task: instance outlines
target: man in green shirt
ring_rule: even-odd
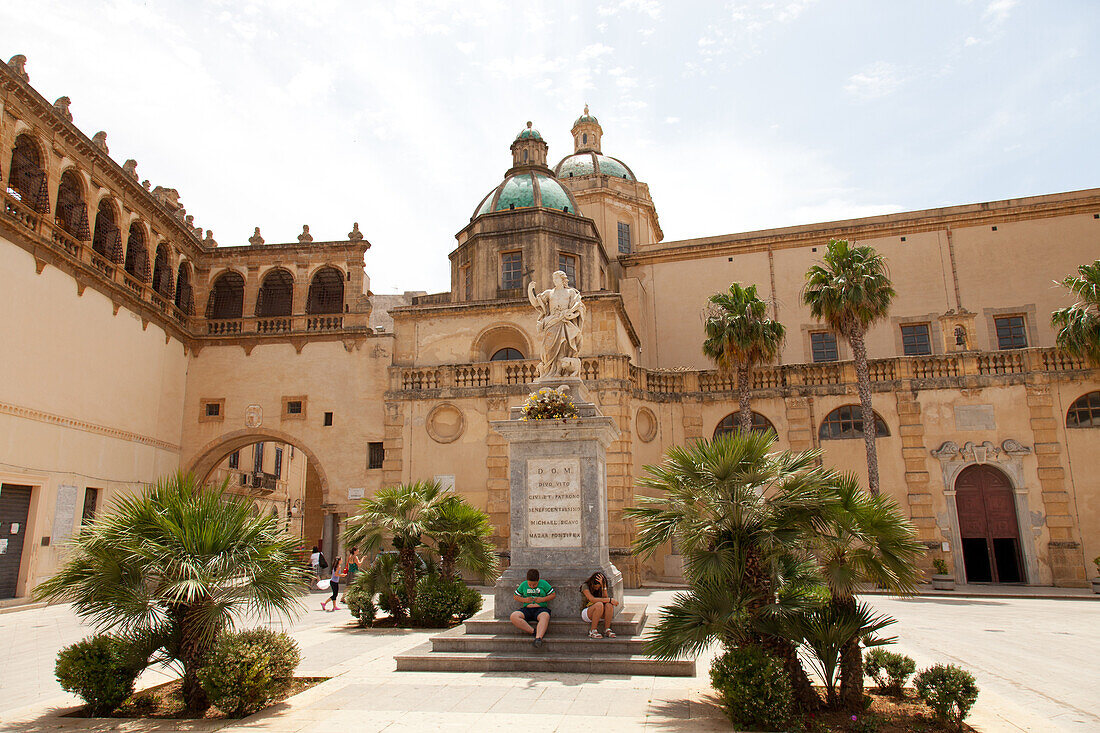
[[[515,601],[521,604],[521,608],[510,615],[511,623],[526,633],[534,634],[534,644],[536,648],[542,646],[544,636],[550,622],[550,610],[547,603],[555,597],[555,591],[547,581],[541,580],[538,569],[530,569],[527,574],[527,580],[520,583],[514,594]]]

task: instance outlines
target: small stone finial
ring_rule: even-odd
[[[259,227],[254,227],[254,234],[248,240],[251,246],[258,246],[263,245],[265,241],[261,235]]]
[[[184,217],[184,221],[186,225],[193,228],[194,226],[194,216],[189,214]]]
[[[302,233],[298,237],[298,241],[303,244],[312,242],[313,238],[309,231],[309,225],[303,225],[303,229]]]
[[[58,115],[67,121],[72,122],[73,118],[69,108],[71,102],[70,98],[66,96],[61,96],[54,103],[54,109]]]
[[[145,190],[150,191],[151,189],[151,183],[148,179],[141,181],[141,184]]]
[[[136,170],[138,164],[135,159],[128,159],[124,162],[123,169],[124,172],[135,180],[137,181],[138,177]]]
[[[218,247],[217,241],[213,238],[212,234],[212,230],[207,229],[205,233],[205,237],[203,240],[203,244],[212,248]]]
[[[360,241],[364,239],[364,235],[362,233],[359,228],[358,222],[354,222],[352,231],[348,233],[348,239],[351,241]]]
[[[93,143],[106,153],[110,152],[106,143],[107,133],[104,131],[98,131],[93,137]]]
[[[25,82],[29,83],[29,75],[26,71],[25,66],[27,60],[26,55],[18,54],[15,55],[9,60],[8,65],[15,74]]]
[[[584,115],[589,115],[589,105],[586,103],[584,106]]]
[[[526,123],[526,127],[529,129],[530,129],[534,126],[533,125],[532,121],[527,121]]]

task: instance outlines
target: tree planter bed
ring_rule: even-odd
[[[841,711],[820,712],[805,720],[805,730],[823,733],[876,731],[874,733],[956,733],[961,730],[966,733],[974,733],[975,729],[964,722],[961,728],[942,724],[934,720],[928,708],[912,689],[905,689],[903,699],[881,693],[872,688],[864,691],[872,700],[867,710],[855,715],[855,721],[852,713]],[[824,697],[824,689],[817,688],[819,693]]]

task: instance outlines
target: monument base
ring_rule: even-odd
[[[540,571],[541,578],[549,582],[555,591],[555,598],[548,603],[553,619],[564,619],[573,620],[578,619],[582,606],[581,584],[598,570],[604,573],[612,590],[612,597],[623,603],[623,584],[621,572],[612,564],[608,562],[595,567],[563,567],[556,565],[532,565]],[[512,565],[500,577],[494,587],[494,618],[505,619],[521,606],[514,599],[514,592],[521,582],[525,582],[529,567]]]

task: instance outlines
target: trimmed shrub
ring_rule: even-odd
[[[226,633],[220,636],[213,651],[198,672],[199,679],[211,702],[231,717],[242,717],[257,711],[284,692],[300,660],[298,646],[288,635],[263,628],[256,628],[239,632]]]
[[[96,635],[60,650],[55,667],[55,675],[62,688],[81,697],[86,703],[89,716],[102,717],[108,715],[132,695],[136,678],[145,667],[145,660],[136,658],[131,644],[124,639],[110,635]]]
[[[479,610],[481,606],[480,593],[468,587],[460,580],[447,581],[435,574],[429,574],[418,580],[417,588],[416,607],[413,612],[413,617],[416,622],[431,627],[448,627],[457,619],[463,620]]]
[[[791,720],[793,700],[789,679],[780,660],[755,646],[747,646],[729,650],[714,660],[710,670],[711,682],[721,701],[726,714],[735,725],[767,730],[781,730]]]
[[[919,673],[914,682],[919,697],[929,706],[937,720],[947,723],[952,723],[959,728],[976,700],[979,691],[974,678],[969,672],[955,665],[937,664]]]
[[[902,690],[908,679],[914,672],[916,668],[915,662],[907,656],[880,648],[876,648],[867,652],[864,662],[864,672],[873,679],[879,690],[887,694],[898,696],[902,695]]]
[[[357,618],[359,627],[369,627],[373,625],[378,610],[374,600],[374,595],[369,578],[366,573],[360,573],[352,583],[345,594],[345,602],[353,617]]]

